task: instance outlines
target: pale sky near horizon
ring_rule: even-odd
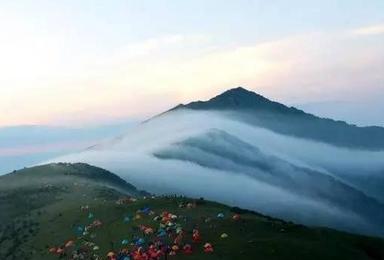
[[[381,113],[381,101],[384,97],[384,0],[325,0],[319,1],[297,0],[279,0],[259,1],[245,0],[227,1],[223,0],[165,1],[128,0],[100,1],[3,0],[0,4],[0,126],[27,124],[65,125],[111,121],[123,118],[142,118],[159,113],[179,103],[209,98],[231,87],[242,86],[275,100],[288,104],[327,104],[328,114],[337,116],[339,111],[332,111],[329,104],[359,104],[346,111],[362,118],[375,113]]]

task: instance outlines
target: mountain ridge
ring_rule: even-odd
[[[288,106],[276,101],[267,98],[262,95],[255,92],[247,89],[243,87],[239,86],[225,91],[207,100],[203,101],[204,100],[193,101],[186,104],[181,103],[172,108],[166,112],[184,108],[189,109],[199,110],[210,109],[215,109],[212,103],[214,101],[217,105],[217,101],[225,99],[234,101],[232,108],[237,106],[239,108],[256,108],[260,103],[256,104],[246,103],[238,99],[248,95],[253,97],[253,101],[259,101],[265,103],[269,103],[269,106],[274,106],[278,110],[277,108],[280,108],[280,112],[284,112],[289,111],[292,113],[312,116],[319,119],[330,120],[336,122],[344,123],[350,126],[354,126],[360,128],[377,128],[384,129],[384,127],[378,126],[377,125],[359,126],[349,123],[344,120],[337,120],[327,117],[321,117],[314,114],[308,113],[301,109],[297,108],[294,106]],[[263,107],[260,108],[263,109]]]
[[[263,127],[282,134],[318,141],[338,146],[370,150],[384,150],[384,128],[379,126],[366,126],[362,127],[351,124],[344,121],[327,118],[322,118],[293,107],[289,107],[278,102],[272,101],[265,97],[242,87],[236,87],[228,90],[206,101],[197,101],[186,104],[180,104],[169,110],[165,113],[182,109],[215,111],[228,112],[234,119],[242,121],[246,123]]]

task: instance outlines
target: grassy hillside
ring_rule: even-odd
[[[105,170],[85,164],[69,164],[59,163],[25,169],[8,174],[0,177],[0,217],[1,223],[5,223],[14,217],[28,213],[32,210],[58,203],[70,202],[75,199],[80,200],[84,198],[95,196],[99,193],[110,191],[104,187],[109,187],[115,190],[120,191],[134,195],[139,193],[134,186],[127,183],[115,175]]]
[[[183,234],[180,238],[180,248],[189,243],[192,247],[191,255],[184,254],[182,249],[167,259],[384,259],[384,240],[348,234],[327,229],[309,228],[260,215],[260,214],[229,207],[200,199],[196,200],[179,197],[144,197],[144,193],[138,192],[135,188],[111,173],[85,164],[52,164],[23,170],[0,177],[0,259],[70,259],[74,253],[82,254],[87,259],[105,259],[108,252],[112,251],[117,253],[123,249],[134,250],[136,244],[147,248],[151,242],[162,241],[163,245],[173,246],[177,231]],[[208,242],[213,245],[213,253],[203,252],[203,245]],[[200,232],[200,242],[194,242],[192,238],[193,228]],[[56,254],[59,248],[63,248],[62,254]],[[233,218],[237,213],[240,218]],[[169,218],[172,214],[177,217]]]

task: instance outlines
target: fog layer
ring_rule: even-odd
[[[356,232],[384,236],[383,226],[384,222],[384,184],[383,180],[384,160],[384,152],[374,151],[353,150],[283,135],[239,121],[218,112],[179,110],[157,117],[129,130],[124,136],[102,143],[86,151],[59,158],[54,161],[77,162],[86,162],[112,171],[141,189],[158,194],[179,194],[196,197],[203,197],[228,204],[258,211],[262,213],[309,225],[326,226]]]

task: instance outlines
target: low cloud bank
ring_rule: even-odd
[[[264,129],[233,121],[221,113],[207,112],[178,111],[156,118],[129,130],[124,136],[101,144],[90,150],[55,159],[54,161],[77,162],[84,162],[105,168],[117,174],[141,189],[160,194],[181,194],[189,196],[205,198],[258,211],[272,216],[286,219],[309,225],[326,226],[356,232],[384,236],[384,232],[378,228],[377,221],[372,223],[369,215],[365,212],[354,211],[323,199],[321,194],[314,196],[306,196],[264,181],[256,176],[251,176],[235,167],[217,168],[199,164],[192,160],[180,160],[180,158],[163,158],[153,155],[165,149],[174,149],[175,145],[196,136],[203,136],[212,131],[223,131],[249,145],[257,147],[263,154],[278,158],[297,167],[303,167],[320,172],[356,189],[358,194],[367,197],[380,215],[384,208],[373,196],[379,199],[381,195],[373,191],[372,199],[359,191],[366,191],[367,187],[353,183],[349,180],[363,178],[367,174],[374,178],[382,178],[377,174],[384,169],[384,152],[376,152],[345,149],[301,139],[280,135]],[[216,160],[215,164],[227,165],[231,163],[224,157],[211,158],[198,149],[186,151],[199,159]],[[238,148],[237,155],[252,159],[252,152],[246,154],[244,148]],[[226,147],[228,143],[220,143],[219,139],[210,141],[226,149],[231,149],[236,146]],[[308,178],[306,190],[316,186],[316,181],[312,182]],[[331,186],[323,188],[330,193],[340,192]],[[376,220],[384,216],[371,216]],[[265,175],[269,171],[260,171]],[[295,171],[290,176],[294,178]]]

